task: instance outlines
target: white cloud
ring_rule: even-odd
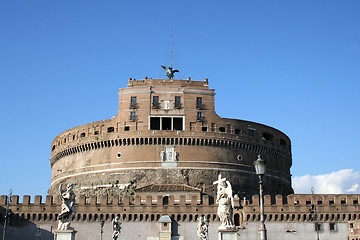
[[[301,176],[297,176],[293,177],[292,182],[293,188],[295,193],[304,194],[311,193],[311,188],[314,187],[315,193],[320,194],[360,194],[359,184],[360,186],[360,172],[356,172],[352,169],[344,169],[339,171],[326,174],[313,176],[309,175]]]

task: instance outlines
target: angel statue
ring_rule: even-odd
[[[168,68],[162,65],[161,66],[165,71],[168,78],[169,79],[173,79],[174,75],[175,72],[179,72],[178,70],[174,70],[171,68],[173,68],[171,64]]]
[[[199,223],[197,229],[197,234],[200,240],[207,240],[208,238],[208,226],[206,224],[206,217],[204,216],[200,216],[199,219]]]
[[[62,190],[62,184],[59,185],[59,192],[60,198],[62,202],[61,212],[58,218],[59,220],[58,226],[58,230],[66,230],[70,229],[70,220],[72,216],[76,214],[75,205],[75,199],[76,195],[75,194],[72,190],[73,186],[73,184],[69,183],[65,191]]]
[[[231,229],[235,227],[234,226],[232,219],[232,213],[234,204],[233,203],[232,188],[230,182],[225,179],[227,178],[221,178],[221,174],[219,174],[218,178],[219,179],[212,184],[217,184],[217,195],[216,202],[218,205],[217,215],[219,216],[221,222],[221,226],[219,228]]]
[[[117,240],[120,233],[121,226],[120,228],[121,223],[119,221],[119,216],[116,216],[115,220],[114,218],[112,222],[113,230],[113,240]]]

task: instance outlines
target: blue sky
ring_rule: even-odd
[[[7,194],[10,188],[18,195],[46,195],[51,176],[49,161],[51,142],[59,133],[73,127],[94,121],[110,118],[118,112],[118,89],[126,86],[128,78],[142,79],[146,76],[154,78],[166,78],[160,65],[168,65],[170,61],[170,34],[174,35],[174,67],[180,70],[175,78],[209,79],[210,87],[216,89],[216,111],[220,116],[259,122],[276,128],[287,134],[292,139],[293,163],[292,172],[297,193],[309,192],[312,184],[317,192],[344,192],[352,187],[350,192],[359,193],[360,176],[359,172],[360,120],[359,106],[360,74],[360,1],[257,1],[77,1],[5,1],[0,1],[0,79],[1,83],[0,106],[1,116],[0,157],[1,163],[0,194]]]

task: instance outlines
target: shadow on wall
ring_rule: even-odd
[[[21,219],[19,215],[10,212],[9,217],[10,215],[10,220],[7,222],[6,227],[5,236],[5,240],[22,240],[26,239],[43,240],[54,240],[54,235],[52,232],[53,225],[49,223],[45,224],[39,224],[37,225],[30,221],[29,220]],[[0,207],[0,239],[3,239],[5,218],[6,209],[4,207]]]
[[[171,236],[174,237],[180,236],[178,232],[178,231],[180,224],[173,218],[172,217],[171,229],[172,233]]]

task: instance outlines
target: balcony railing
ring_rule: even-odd
[[[160,109],[161,108],[160,103],[153,103],[152,106],[153,109]]]
[[[200,122],[204,122],[205,121],[205,117],[197,117],[197,120],[196,121]]]
[[[182,104],[180,103],[174,103],[174,108],[177,109],[181,109],[182,108]]]
[[[196,109],[201,110],[205,110],[205,105],[203,104],[196,104]]]
[[[137,118],[136,116],[129,116],[129,121],[134,122],[138,119]]]
[[[137,109],[138,108],[138,104],[136,103],[130,103],[130,109]]]

